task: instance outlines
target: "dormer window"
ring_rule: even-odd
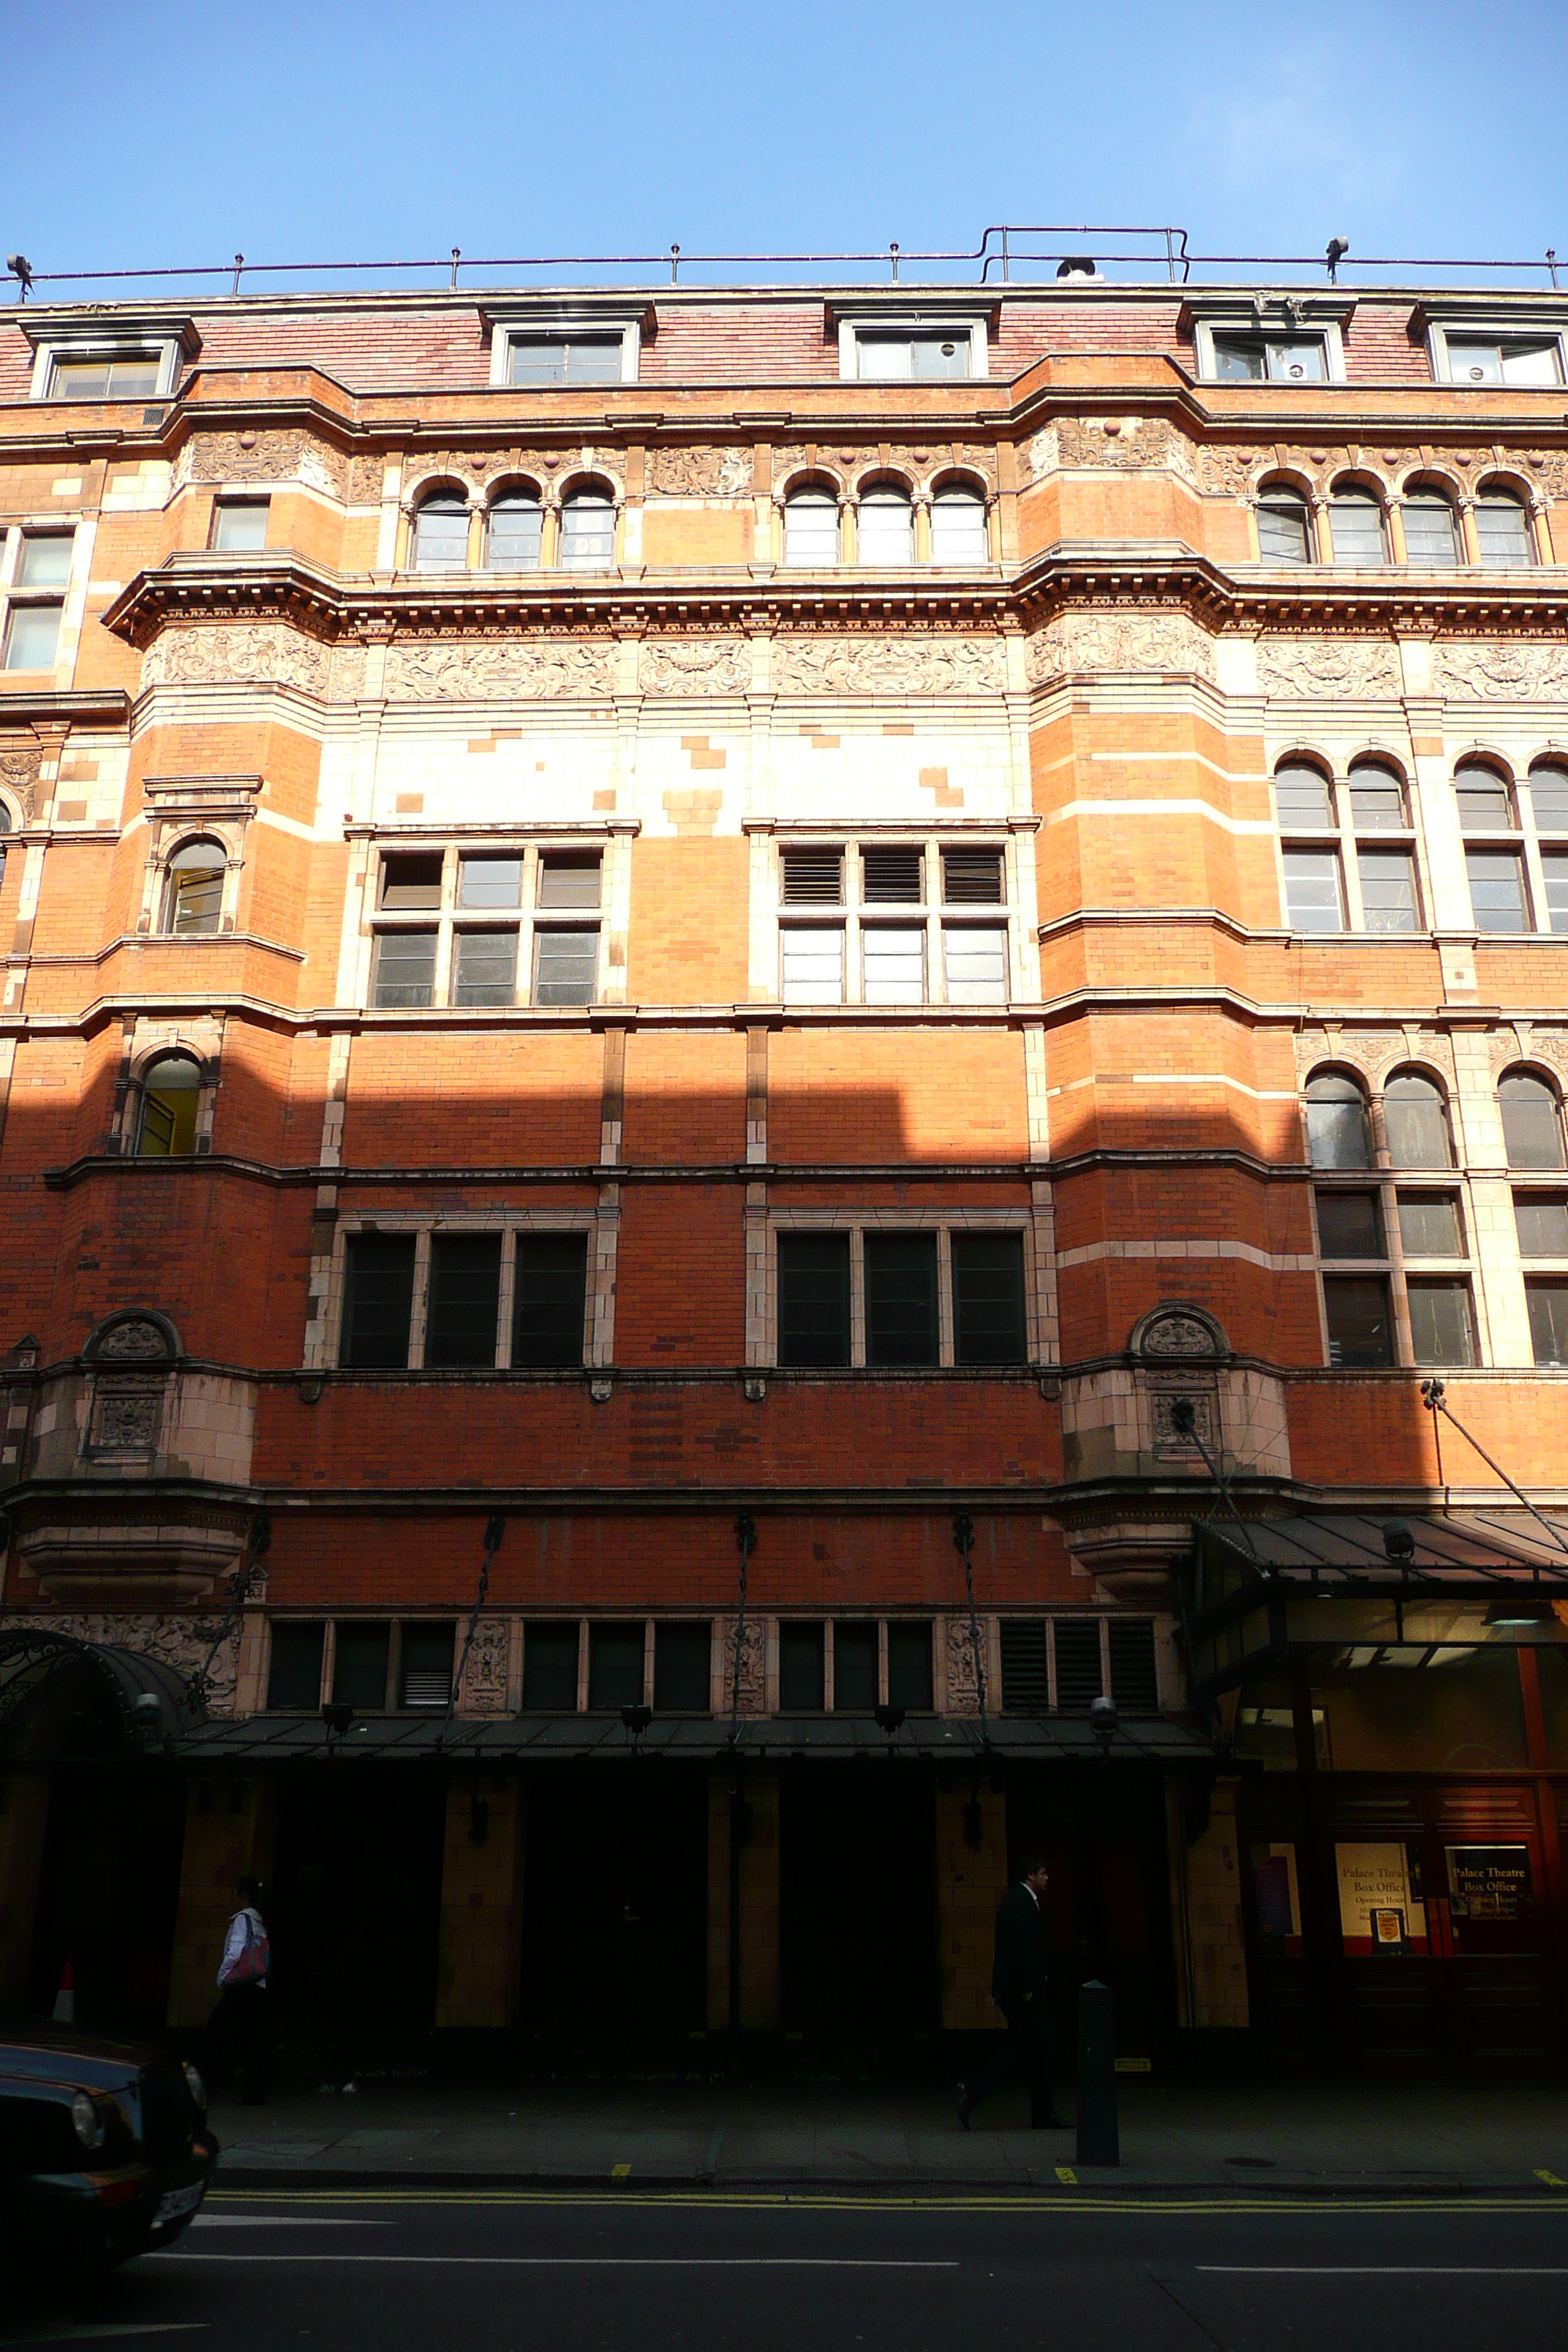
[[[198,351],[201,340],[188,316],[142,310],[132,318],[118,310],[110,321],[100,313],[58,314],[20,323],[35,351],[30,396],[40,401],[121,402],[166,400],[174,395],[183,360]]]
[[[651,307],[570,302],[554,304],[527,303],[507,310],[487,310],[485,315],[491,332],[491,389],[539,390],[607,387],[637,381],[642,332],[652,326]]]
[[[1554,335],[1544,337],[1479,337],[1450,335],[1446,337],[1449,383],[1457,384],[1498,384],[1544,387],[1559,386],[1563,381],[1560,338]]]
[[[987,311],[978,308],[961,309],[933,302],[929,312],[889,313],[879,299],[849,297],[832,307],[837,328],[841,380],[937,383],[985,378],[987,372]]]
[[[1459,388],[1503,387],[1556,389],[1568,382],[1568,303],[1536,298],[1519,311],[1494,311],[1490,316],[1459,298],[1450,306],[1439,296],[1421,305],[1412,320],[1412,334],[1425,334],[1434,382]]]
[[[862,331],[857,338],[858,374],[862,378],[887,381],[898,380],[937,381],[967,378],[971,373],[970,340],[967,333],[935,332],[882,335]]]
[[[1328,373],[1324,343],[1321,336],[1243,335],[1215,332],[1213,337],[1215,380],[1224,382],[1271,382],[1296,383],[1326,381]]]
[[[157,352],[85,358],[55,357],[49,379],[47,397],[58,400],[69,399],[96,401],[149,399],[157,396],[161,362]]]
[[[622,338],[618,335],[584,335],[515,336],[509,344],[507,382],[513,384],[545,385],[605,385],[622,382]]]

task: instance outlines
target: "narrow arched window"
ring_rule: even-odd
[[[1519,498],[1498,485],[1489,486],[1476,501],[1475,513],[1479,554],[1483,564],[1509,567],[1532,564],[1535,559],[1528,513]]]
[[[1352,819],[1357,835],[1375,831],[1396,832],[1407,830],[1408,819],[1403,785],[1398,776],[1377,761],[1362,761],[1352,766],[1349,780]]]
[[[176,936],[213,934],[220,929],[226,857],[221,845],[210,840],[200,840],[185,844],[169,862],[163,929]]]
[[[1404,502],[1403,514],[1407,561],[1412,567],[1436,568],[1454,567],[1460,560],[1456,519],[1453,508],[1447,498],[1436,491],[1423,490],[1411,495]]]
[[[1365,1100],[1355,1082],[1338,1073],[1326,1073],[1311,1078],[1307,1088],[1307,1117],[1310,1159],[1314,1169],[1368,1169],[1372,1164],[1371,1137]]]
[[[1268,564],[1301,565],[1311,561],[1311,535],[1309,511],[1305,500],[1289,486],[1278,485],[1264,489],[1257,510],[1260,560]]]
[[[1378,500],[1368,492],[1352,488],[1335,496],[1331,502],[1330,516],[1335,564],[1363,568],[1382,566],[1387,561],[1382,512]]]
[[[828,568],[838,562],[838,510],[836,494],[823,486],[808,486],[794,492],[784,502],[784,563],[791,567]]]
[[[858,559],[862,564],[875,566],[908,566],[913,560],[912,508],[906,491],[894,484],[879,484],[862,493],[858,507]]]
[[[610,495],[603,488],[590,487],[573,492],[563,503],[562,512],[561,562],[564,568],[607,569],[613,565],[615,554],[615,506]]]
[[[931,504],[932,562],[939,565],[969,565],[990,561],[984,499],[973,489],[955,485],[937,490]]]
[[[497,571],[514,571],[536,568],[540,562],[542,531],[542,508],[536,495],[521,490],[506,493],[496,499],[489,510],[486,546],[487,568]]]
[[[1384,1090],[1384,1120],[1392,1164],[1398,1169],[1425,1169],[1451,1166],[1452,1154],[1447,1111],[1442,1095],[1435,1082],[1416,1072],[1407,1071],[1390,1078]]]
[[[458,495],[443,493],[430,497],[416,510],[414,520],[413,569],[422,572],[447,572],[467,569],[468,520],[466,502]]]
[[[1526,1072],[1514,1072],[1500,1082],[1499,1096],[1509,1169],[1513,1170],[1562,1169],[1565,1164],[1560,1106],[1552,1088],[1542,1079]]]
[[[195,1151],[200,1074],[196,1063],[184,1055],[163,1055],[150,1065],[144,1076],[136,1149],[137,1156],[180,1156]]]

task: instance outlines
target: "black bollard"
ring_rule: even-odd
[[[1120,2163],[1115,2063],[1115,2041],[1112,1994],[1107,1986],[1096,1979],[1080,1987],[1079,2008],[1077,2160],[1081,2165],[1115,2166]]]

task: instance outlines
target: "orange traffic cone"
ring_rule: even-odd
[[[67,2024],[75,2023],[74,1965],[71,1959],[68,1957],[64,1962],[52,2013],[53,2021]]]

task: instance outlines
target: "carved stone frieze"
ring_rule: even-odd
[[[476,1626],[464,1667],[458,1706],[467,1715],[497,1716],[507,1713],[510,1633],[510,1621],[503,1617],[481,1618]]]
[[[752,456],[749,447],[733,446],[721,448],[674,447],[658,449],[652,456],[650,488],[654,493],[668,496],[741,497],[750,493],[752,475]]]
[[[1059,615],[1027,641],[1025,668],[1032,685],[1040,686],[1068,672],[1095,671],[1121,673],[1142,671],[1191,673],[1212,682],[1215,675],[1213,645],[1207,634],[1184,611],[1132,609],[1128,611],[1073,611]]]
[[[189,1680],[206,1667],[206,1706],[214,1716],[231,1716],[235,1710],[241,1629],[237,1616],[208,1665],[209,1654],[224,1627],[224,1615],[144,1613],[90,1613],[7,1614],[3,1621],[6,1632],[31,1628],[65,1634],[86,1642],[154,1657]]]
[[[36,750],[28,749],[20,751],[0,751],[0,782],[15,798],[20,809],[24,824],[32,824],[36,813],[39,762],[39,755]]]
[[[345,453],[302,429],[282,429],[250,432],[204,432],[193,436],[181,452],[174,469],[174,485],[237,482],[264,484],[299,482],[341,499],[348,494],[351,463]],[[375,497],[380,495],[379,463],[378,469]]]
[[[164,1334],[157,1324],[149,1319],[135,1318],[116,1322],[101,1336],[95,1352],[100,1359],[124,1360],[165,1360],[169,1355],[169,1345]]]
[[[358,454],[350,460],[347,494],[351,502],[357,505],[376,505],[380,503],[384,485],[385,459],[381,454]]]
[[[1263,693],[1307,699],[1358,698],[1398,698],[1404,688],[1397,648],[1385,640],[1326,637],[1259,639],[1256,652],[1258,685]]]
[[[163,1412],[163,1389],[161,1381],[120,1380],[97,1384],[89,1443],[95,1451],[153,1454],[157,1448]]]
[[[775,689],[834,694],[895,695],[999,691],[1006,685],[1004,648],[997,639],[951,637],[779,637],[774,644],[772,677]]]
[[[742,1716],[758,1716],[766,1712],[766,1653],[765,1626],[760,1618],[747,1617],[742,1632],[739,1685],[740,1694],[738,1712]],[[722,1620],[720,1627],[722,1660],[722,1706],[727,1713],[732,1705],[735,1684],[735,1619]]]
[[[396,642],[387,650],[384,689],[389,697],[460,698],[506,696],[528,698],[606,696],[613,690],[615,650],[610,639],[438,639]]]
[[[1125,415],[1102,419],[1058,418],[1055,425],[1058,462],[1062,469],[1113,468],[1126,471],[1163,467],[1170,463],[1173,432],[1163,419]]]
[[[1147,1321],[1141,1337],[1141,1352],[1151,1358],[1212,1358],[1216,1352],[1216,1340],[1208,1324],[1194,1313],[1173,1308],[1157,1313]]]
[[[366,677],[366,649],[362,644],[341,644],[333,648],[330,667],[330,694],[333,700],[353,700],[364,696]]]
[[[166,630],[143,658],[143,683],[147,686],[239,682],[288,686],[318,695],[326,691],[329,660],[327,647],[281,623],[237,624],[216,626],[188,625]]]
[[[1021,481],[1026,485],[1044,478],[1060,469],[1060,457],[1058,429],[1054,424],[1042,428],[1019,446],[1017,452],[1018,469]]]
[[[1526,1021],[1503,1025],[1488,1035],[1487,1045],[1489,1068],[1493,1082],[1504,1069],[1522,1062],[1544,1066],[1554,1071],[1562,1081],[1568,1082],[1568,1035],[1559,1029],[1548,1029]]]
[[[752,683],[752,650],[744,640],[693,637],[652,640],[644,645],[639,658],[638,680],[643,692],[655,695],[735,694],[744,692]]]
[[[1452,697],[1494,700],[1568,699],[1568,646],[1548,642],[1509,642],[1488,644],[1447,638],[1433,646],[1433,684],[1435,691]]]
[[[979,1716],[980,1706],[974,1641],[968,1615],[949,1615],[945,1626],[945,1671],[947,1712],[962,1716]],[[981,1654],[980,1663],[984,1667],[986,1633],[984,1620],[976,1621]]]

